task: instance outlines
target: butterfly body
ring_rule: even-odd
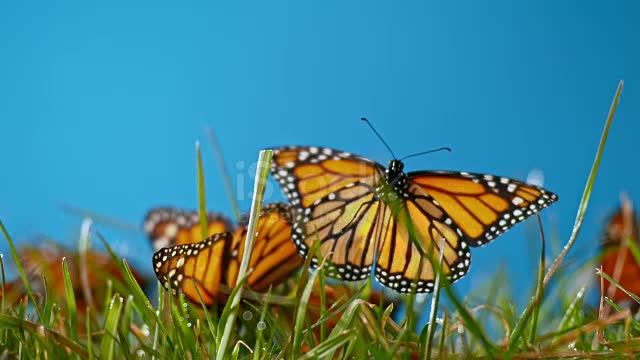
[[[292,146],[274,149],[274,158],[271,170],[295,209],[292,237],[299,252],[305,257],[314,239],[320,240],[320,255],[328,257],[327,271],[330,276],[346,280],[358,280],[366,278],[374,266],[376,278],[384,285],[400,292],[430,292],[434,287],[435,273],[432,262],[442,256],[445,278],[454,281],[465,275],[470,265],[470,246],[480,246],[489,242],[515,224],[557,200],[556,195],[544,189],[504,177],[453,171],[421,171],[405,173],[403,161],[395,159],[390,161],[387,168],[371,160],[345,152],[322,147]],[[314,257],[311,264],[318,266],[319,260]]]

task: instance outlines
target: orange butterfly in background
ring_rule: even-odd
[[[51,296],[49,302],[65,308],[67,303],[67,297],[62,264],[62,260],[66,259],[76,304],[77,313],[79,321],[78,330],[82,335],[86,330],[85,319],[87,305],[92,306],[92,311],[101,311],[104,307],[107,294],[107,281],[113,281],[114,289],[118,289],[118,284],[124,283],[124,276],[120,268],[109,255],[95,251],[87,251],[85,260],[77,250],[68,249],[51,241],[37,246],[23,246],[18,251],[20,261],[24,268],[26,276],[37,302],[42,304],[47,294]],[[5,299],[5,304],[15,304],[23,299],[27,298],[27,292],[22,279],[18,278],[5,284],[5,294],[1,294]],[[134,277],[140,286],[144,288],[148,280],[142,276],[131,266],[130,268]],[[64,322],[60,322],[53,326],[65,333]],[[57,315],[68,314],[68,309]],[[46,278],[46,289],[42,278]],[[86,265],[86,272],[81,270],[85,268],[82,264]],[[83,274],[87,275],[83,279]]]
[[[367,278],[374,266],[376,278],[384,285],[399,292],[432,292],[434,285],[435,271],[425,255],[432,250],[431,259],[437,260],[443,254],[443,271],[448,281],[457,281],[469,270],[471,254],[468,246],[481,246],[491,241],[514,225],[556,201],[558,196],[542,188],[501,176],[449,171],[423,171],[404,173],[402,160],[391,160],[387,169],[374,161],[349,153],[328,148],[308,146],[288,146],[274,149],[271,171],[295,209],[292,238],[300,254],[306,257],[313,241],[318,238],[321,242],[320,257],[328,255],[327,275],[344,280],[359,280]],[[312,265],[317,266],[319,262],[314,256]],[[440,248],[444,238],[444,248]]]
[[[20,260],[27,276],[34,291],[45,294],[45,290],[42,283],[42,275],[46,277],[48,286],[53,296],[57,299],[67,299],[62,266],[62,260],[66,258],[70,276],[76,298],[78,310],[84,312],[86,305],[82,287],[83,283],[81,276],[81,254],[77,251],[71,250],[54,243],[46,243],[38,246],[24,246],[19,251]],[[106,293],[106,283],[110,278],[123,283],[124,277],[119,267],[108,254],[104,254],[96,251],[87,251],[86,256],[87,276],[86,281],[92,296],[102,302]],[[142,289],[146,286],[147,280],[132,268],[132,273]]]
[[[167,288],[180,289],[190,301],[200,305],[199,292],[207,306],[223,301],[227,295],[225,288],[235,288],[241,260],[244,254],[244,246],[247,230],[247,220],[246,216],[234,231],[217,233],[200,242],[172,246],[164,248],[156,252],[153,257],[154,269],[158,278]],[[257,233],[250,261],[252,271],[248,277],[246,285],[254,291],[263,292],[283,282],[299,269],[303,262],[291,240],[291,210],[288,205],[278,203],[263,206],[258,222]],[[178,232],[187,231],[181,228]]]
[[[184,210],[168,207],[159,207],[150,210],[145,217],[144,224],[144,228],[150,239],[154,252],[163,248],[175,245],[186,244],[203,241],[201,234],[199,212]],[[217,213],[212,212],[207,214],[207,235],[210,236],[214,234],[231,231],[233,228],[229,219],[222,215]]]
[[[5,306],[10,307],[14,306],[28,296],[24,287],[21,279],[19,278],[4,283],[4,291],[0,290],[0,298],[4,298]]]
[[[636,295],[640,296],[640,267],[628,246],[627,241],[633,241],[636,245],[640,246],[639,227],[636,216],[628,200],[623,199],[623,205],[609,220],[606,229],[602,245],[602,256],[601,261],[602,271],[607,274],[615,280],[624,288],[628,291]],[[637,310],[640,305],[634,301],[626,294],[615,286],[604,279],[605,289],[605,295],[616,302],[629,302],[632,308]]]

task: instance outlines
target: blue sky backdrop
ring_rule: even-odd
[[[202,141],[209,208],[232,215],[221,177],[203,127],[215,129],[244,210],[249,207],[254,165],[259,150],[273,145],[306,144],[334,147],[387,163],[391,156],[359,118],[367,116],[399,156],[448,145],[454,151],[409,159],[406,170],[449,169],[492,173],[524,180],[533,168],[544,171],[545,187],[559,194],[561,200],[542,213],[548,233],[566,242],[618,80],[624,79],[626,85],[610,135],[583,230],[572,256],[584,256],[596,246],[605,217],[617,206],[619,191],[626,191],[640,203],[640,168],[636,161],[640,110],[640,27],[638,2],[555,1],[517,2],[372,2],[368,1],[280,2],[198,2],[184,6],[155,2],[74,2],[58,3],[2,2],[0,8],[0,217],[17,242],[29,242],[43,234],[69,245],[75,244],[81,218],[62,211],[60,204],[73,204],[139,226],[148,208],[162,203],[195,209],[197,196],[194,142]],[[492,277],[501,262],[509,265],[514,280],[526,290],[532,285],[535,248],[528,245],[526,225],[521,225],[482,249],[474,249],[471,272],[455,286],[462,295]],[[96,224],[114,247],[151,275],[151,250],[143,234]],[[269,202],[283,199],[274,182]],[[8,245],[0,241],[0,250],[7,255]]]

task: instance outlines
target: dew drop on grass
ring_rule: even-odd
[[[257,324],[257,328],[258,330],[262,330],[266,329],[266,323],[263,321],[259,321]]]
[[[251,320],[253,318],[253,314],[249,311],[245,311],[243,314],[243,319],[247,321]]]
[[[192,325],[191,321],[190,323],[189,321],[187,324],[187,328],[188,326],[190,328]]]

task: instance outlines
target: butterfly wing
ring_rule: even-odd
[[[344,152],[327,148],[298,146],[274,149],[274,154],[271,171],[280,184],[285,194],[295,209],[292,238],[300,254],[306,257],[313,242],[317,239],[321,242],[320,255],[328,258],[327,272],[329,276],[347,280],[365,279],[368,275],[374,258],[375,248],[373,233],[377,219],[382,209],[381,204],[374,196],[374,188],[381,178],[384,168],[380,165],[367,159]],[[317,266],[319,262],[315,256],[312,260],[312,265]]]
[[[553,193],[540,187],[508,178],[491,175],[446,171],[421,171],[408,174],[409,182],[420,189],[433,199],[432,204],[443,210],[460,229],[465,240],[472,246],[482,246],[520,222],[556,201],[558,197]]]
[[[145,231],[148,235],[155,252],[162,248],[176,245],[200,242],[202,237],[200,227],[199,213],[196,211],[183,210],[174,208],[154,208],[149,211],[145,217],[144,226]],[[231,231],[232,228],[231,223],[225,216],[215,213],[208,213],[208,226],[207,233],[209,236],[217,233]]]
[[[226,294],[221,291],[223,286],[234,287],[237,281],[237,277],[244,250],[244,245],[247,232],[247,220],[243,220],[234,233],[218,233],[199,243],[179,245],[162,249],[153,255],[154,267],[157,276],[167,288],[180,289],[191,302],[200,303],[198,292],[201,294],[206,305],[223,300]],[[281,283],[300,267],[303,262],[291,240],[291,209],[283,204],[271,204],[263,207],[259,220],[250,265],[252,272],[247,280],[247,286],[256,291],[264,291]]]
[[[209,306],[225,297],[220,292],[223,276],[223,270],[228,259],[227,250],[232,237],[230,232],[216,233],[200,243],[177,245],[159,250],[153,256],[154,269],[159,280],[163,283],[165,287],[174,291],[178,289],[184,293],[185,297],[193,303],[200,304],[200,295],[205,305]]]
[[[612,216],[608,223],[602,246],[602,256],[601,261],[602,271],[610,276],[614,279],[624,288],[633,294],[640,295],[640,267],[628,246],[623,246],[623,242],[629,239],[639,246],[640,240],[638,233],[638,223],[635,215],[630,208],[626,209],[624,207]],[[629,296],[604,279],[606,292],[605,295],[617,302],[628,300],[632,300]]]
[[[276,286],[288,278],[291,274],[299,269],[304,260],[298,255],[294,244],[291,240],[291,208],[287,205],[280,203],[275,203],[263,206],[257,226],[257,232],[251,257],[249,267],[252,271],[247,280],[247,286],[255,291],[261,292],[267,290],[271,286]],[[231,286],[235,286],[240,263],[244,253],[245,240],[247,233],[248,217],[245,218],[234,233],[231,245],[231,251],[232,259],[227,266],[227,283]]]
[[[419,293],[430,292],[434,289],[436,274],[433,263],[438,264],[441,258],[443,275],[447,280],[454,282],[466,274],[470,266],[471,256],[466,238],[459,228],[449,215],[436,205],[435,200],[417,186],[410,184],[397,210],[393,211],[390,205],[385,205],[377,226],[378,238],[378,257],[374,273],[380,283],[401,293],[414,291]]]

